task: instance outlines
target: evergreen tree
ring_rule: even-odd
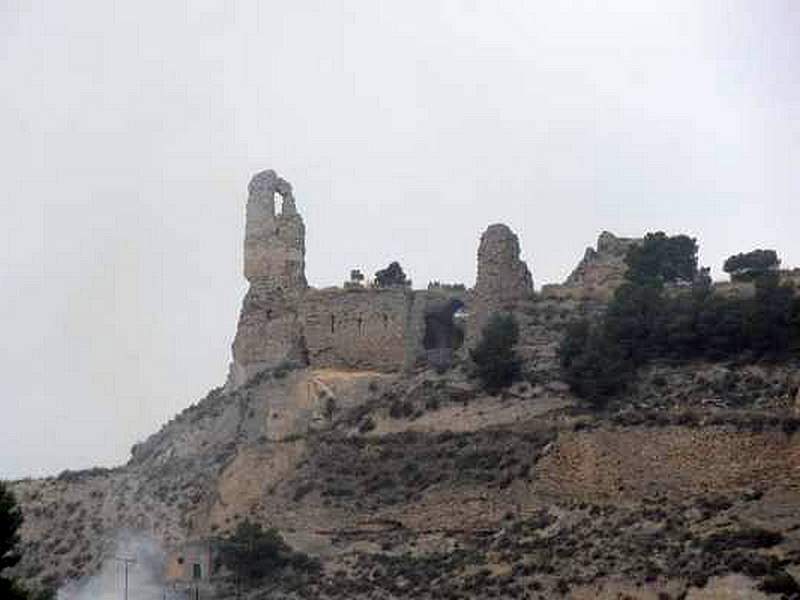
[[[244,582],[251,583],[268,578],[274,578],[289,566],[298,571],[313,571],[318,569],[318,563],[304,554],[293,551],[275,528],[265,530],[258,524],[246,520],[238,524],[234,532],[223,540],[220,545],[220,562]]]
[[[519,330],[518,325],[512,314],[494,314],[482,331],[482,336],[476,348],[470,352],[472,360],[475,364],[477,374],[482,381],[485,389],[492,394],[510,385],[519,375],[521,368],[521,362],[516,353],[515,346],[519,337]]]
[[[723,270],[728,273],[733,281],[750,281],[758,278],[775,270],[779,267],[780,263],[777,253],[773,250],[757,249],[746,253],[740,253],[729,257],[725,262],[723,266]]]
[[[684,235],[668,236],[663,232],[647,233],[642,244],[631,246],[626,257],[626,263],[629,267],[625,277],[634,284],[659,284],[683,281],[684,282],[693,282],[697,274],[698,260],[698,247],[696,239]]]
[[[18,530],[22,523],[23,518],[12,492],[4,482],[0,481],[0,598],[7,600],[26,600],[28,596],[12,579],[5,576],[4,572],[18,563],[21,557],[17,551],[19,540]]]
[[[374,285],[377,287],[410,286],[410,282],[407,278],[400,264],[396,260],[388,265],[388,267],[375,273]]]

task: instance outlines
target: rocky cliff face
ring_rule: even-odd
[[[800,574],[800,478],[800,438],[792,433],[800,423],[789,417],[795,389],[774,383],[782,380],[779,372],[760,374],[762,395],[775,393],[767,414],[720,406],[702,411],[698,399],[713,393],[714,377],[670,374],[691,407],[669,410],[666,405],[606,414],[586,413],[557,381],[518,384],[501,397],[489,397],[456,370],[443,375],[428,371],[412,375],[302,370],[269,373],[232,393],[217,391],[186,411],[133,451],[131,462],[117,470],[74,473],[14,485],[27,519],[23,530],[25,559],[18,572],[32,581],[56,582],[95,571],[110,552],[120,527],[146,533],[162,541],[170,561],[177,560],[182,548],[226,532],[245,518],[278,528],[294,547],[322,558],[325,569],[292,591],[272,582],[249,597],[335,599],[475,597],[670,598],[768,598],[759,588]],[[232,599],[237,592],[221,578],[211,598]]]
[[[587,248],[583,258],[565,282],[564,287],[571,288],[579,288],[585,296],[604,300],[610,298],[614,291],[624,280],[626,269],[625,258],[630,247],[643,241],[639,238],[620,238],[611,233],[606,231],[599,236],[596,248]]]

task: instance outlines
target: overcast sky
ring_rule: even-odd
[[[478,236],[490,222],[504,221],[518,233],[536,284],[563,280],[603,228],[628,236],[659,229],[698,236],[702,262],[716,269],[729,254],[758,247],[776,247],[787,265],[800,265],[800,4],[794,0],[580,1],[444,0],[80,1],[0,0],[0,244],[0,334],[0,477],[53,474],[63,469],[122,463],[132,445],[224,380],[244,284],[241,267],[246,186],[252,172],[271,167],[291,182],[307,227],[307,273],[312,286],[338,284],[357,266],[369,274],[397,258],[420,288],[432,279],[473,284]]]

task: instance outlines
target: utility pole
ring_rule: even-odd
[[[124,600],[128,600],[128,576],[129,566],[136,563],[136,559],[129,557],[115,557],[116,562],[121,562],[124,566],[124,594],[123,596]]]

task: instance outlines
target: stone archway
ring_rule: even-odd
[[[424,317],[425,329],[423,340],[423,346],[425,350],[427,363],[438,370],[445,370],[452,366],[456,352],[463,346],[465,336],[465,329],[460,319],[456,318],[466,305],[459,299],[451,299],[444,304],[427,311]]]

